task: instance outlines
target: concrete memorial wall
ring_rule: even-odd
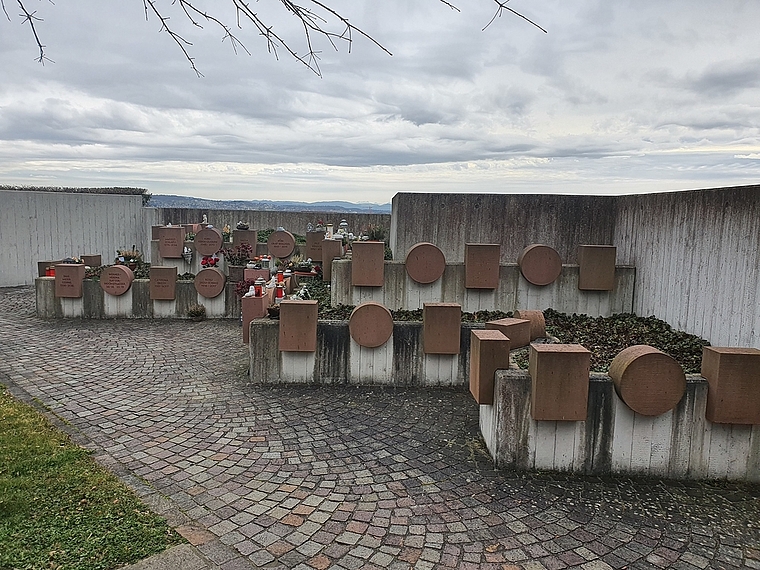
[[[616,248],[616,265],[637,267],[633,312],[640,315],[656,315],[678,329],[701,336],[716,345],[760,347],[760,186],[739,187],[621,196],[433,194],[401,193],[394,196],[390,238],[394,259],[402,259],[411,246],[421,241],[431,241],[442,250],[448,263],[464,262],[466,243],[500,243],[502,263],[514,263],[522,250],[532,244],[546,244],[556,249],[564,264],[580,264],[594,252],[579,252],[579,245],[608,244]],[[588,284],[585,270],[580,287],[594,289],[605,284],[598,275]]]
[[[615,473],[681,479],[722,479],[760,482],[760,425],[721,424],[709,421],[705,414],[708,404],[708,381],[697,375],[687,375],[685,395],[673,409],[656,416],[639,414],[630,409],[617,394],[611,377],[603,374],[592,374],[588,383],[588,407],[586,416],[578,421],[541,421],[531,417],[531,375],[525,370],[498,370],[495,375],[493,405],[480,405],[480,428],[488,449],[498,468],[524,470],[540,469],[599,475]]]
[[[352,286],[352,260],[334,260],[332,264],[331,304],[358,305],[367,301],[374,301],[394,310],[400,309],[411,310],[420,309],[425,302],[459,303],[466,312],[490,310],[513,311],[517,309],[529,309],[544,310],[549,307],[562,312],[587,314],[591,316],[607,316],[617,313],[632,312],[636,268],[619,266],[614,269],[615,284],[612,291],[579,291],[580,268],[576,265],[564,265],[558,279],[549,285],[542,287],[532,285],[523,278],[516,263],[499,265],[497,285],[495,289],[467,288],[467,272],[465,263],[446,263],[441,277],[432,283],[418,283],[409,275],[404,261],[384,261],[383,287]]]

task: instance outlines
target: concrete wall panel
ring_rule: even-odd
[[[743,346],[760,348],[760,200],[760,186],[618,197],[614,243],[618,248],[618,263],[636,265],[637,271],[634,311],[640,315],[655,315],[679,329],[702,336],[717,346]]]
[[[42,192],[18,190],[0,190],[0,261],[0,287],[24,285],[30,285],[38,275],[37,262],[41,260],[53,260],[85,254],[102,254],[103,264],[112,262],[117,249],[128,247],[134,244],[144,253],[150,242],[149,227],[143,223],[142,195],[128,195],[51,192]]]
[[[530,376],[526,370],[501,370],[496,372],[494,396],[494,405],[480,405],[480,428],[489,451],[498,468],[519,469],[543,469],[600,475],[615,473],[682,479],[716,479],[760,482],[760,472],[757,468],[760,454],[757,443],[760,438],[760,426],[714,424],[704,419],[708,384],[701,376],[689,375],[686,395],[676,408],[659,416],[643,416],[632,411],[616,395],[608,376],[592,373],[590,380],[588,415],[586,420],[573,422],[537,421],[530,418]]]

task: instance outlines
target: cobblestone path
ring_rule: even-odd
[[[760,568],[760,496],[758,487],[730,484],[571,477],[557,474],[521,474],[494,471],[477,432],[477,407],[465,390],[328,387],[271,388],[252,385],[246,379],[247,360],[236,321],[78,320],[43,321],[34,316],[34,291],[29,288],[0,289],[0,381],[21,398],[38,401],[74,435],[174,524],[207,558],[220,568],[458,568],[531,569]]]

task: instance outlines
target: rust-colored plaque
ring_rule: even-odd
[[[719,423],[754,425],[760,424],[760,351],[756,348],[726,347],[704,347],[702,361],[701,374],[709,382],[706,417],[710,422]]]
[[[452,303],[423,303],[423,350],[425,354],[460,354],[461,319],[461,305]]]
[[[465,287],[475,289],[494,289],[498,288],[499,274],[500,244],[471,244],[469,243],[465,245]]]
[[[246,244],[250,245],[253,250],[253,254],[254,256],[257,244],[257,230],[250,230],[252,229],[244,230],[234,229],[232,232],[232,240],[233,246],[236,246]]]
[[[530,335],[530,341],[534,340],[538,338],[542,338],[546,336],[545,325],[545,318],[543,312],[538,310],[518,310],[513,313],[515,318],[529,321]]]
[[[82,297],[83,281],[85,274],[85,264],[59,264],[55,266],[55,297],[66,298],[78,298]]]
[[[196,276],[194,282],[195,288],[198,293],[205,298],[215,298],[223,292],[226,282],[226,278],[223,272],[217,268],[204,268]]]
[[[195,247],[199,255],[206,256],[214,255],[222,248],[223,242],[222,232],[218,228],[212,227],[206,227],[197,232],[195,236]]]
[[[583,290],[614,291],[615,278],[616,247],[609,245],[579,245],[578,250],[579,280],[578,289]]]
[[[322,241],[324,240],[325,232],[323,231],[311,231],[306,233],[306,258],[310,258],[314,261],[322,261]]]
[[[150,271],[150,298],[153,300],[175,300],[176,288],[177,267],[169,267],[151,266]]]
[[[686,382],[683,370],[676,360],[664,353],[648,345],[633,345],[617,354],[610,365],[609,372],[618,395],[633,411],[646,416],[658,416],[674,408],[685,394]]]
[[[431,243],[422,242],[414,245],[408,252],[405,263],[406,270],[411,279],[418,283],[425,284],[433,283],[441,277],[445,269],[445,258],[443,253],[438,247]]]
[[[393,331],[393,322],[391,313],[387,308],[380,304],[375,302],[365,302],[354,309],[351,314],[349,321],[349,329],[351,337],[361,346],[371,348],[376,348],[386,343],[391,336]]]
[[[562,267],[561,259],[557,251],[549,246],[541,244],[534,244],[525,248],[518,258],[517,262],[524,278],[532,284],[539,286],[543,286],[551,284],[559,277]]]
[[[470,375],[469,383],[470,391],[477,403],[489,405],[493,404],[495,370],[509,368],[510,340],[504,334],[497,330],[471,330]]]
[[[365,241],[361,242],[357,241],[352,244],[351,270],[352,286],[361,286],[382,287],[384,284],[384,256],[385,246],[384,242],[378,241]]]
[[[534,420],[557,421],[583,421],[587,420],[590,359],[591,353],[579,344],[530,344],[529,370],[532,381],[531,404],[531,415]]]
[[[295,246],[295,238],[291,233],[285,230],[276,230],[270,234],[267,243],[267,247],[270,254],[275,257],[282,259],[289,257],[293,253]]]
[[[159,255],[163,258],[171,259],[182,258],[185,234],[185,228],[182,226],[173,226],[171,227],[162,227],[158,229],[159,241]]]
[[[526,346],[531,342],[531,323],[529,320],[516,318],[504,318],[487,322],[485,328],[491,330],[498,330],[508,338],[510,342],[510,349],[514,349]]]
[[[102,256],[99,254],[84,254],[81,257],[83,264],[90,267],[98,267],[102,265]]]
[[[134,274],[129,267],[122,265],[114,265],[108,267],[101,273],[100,280],[101,288],[107,293],[114,296],[118,296],[122,295],[128,291],[134,278]]]
[[[279,351],[314,352],[317,346],[317,328],[318,308],[316,300],[287,300],[280,303],[279,338]]]

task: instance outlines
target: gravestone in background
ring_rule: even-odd
[[[293,253],[295,246],[295,238],[291,233],[285,230],[276,230],[270,234],[267,243],[268,252],[274,257],[281,259],[286,259]]]
[[[196,291],[202,296],[206,298],[214,298],[221,294],[224,290],[226,278],[223,272],[217,268],[204,268],[196,276],[194,282]]]
[[[171,227],[161,227],[158,232],[159,250],[159,255],[163,258],[171,259],[182,258],[186,230],[181,226],[173,226]]]
[[[443,275],[446,263],[444,254],[438,247],[431,243],[423,242],[416,244],[410,248],[405,261],[405,266],[407,273],[411,279],[418,283],[427,284],[435,282]]]
[[[100,287],[107,293],[114,296],[120,296],[128,291],[134,278],[134,274],[129,267],[122,265],[115,265],[107,267],[101,274],[100,279]]]
[[[500,244],[475,244],[469,243],[465,245],[465,288],[478,289],[494,289],[498,288],[499,276]]]
[[[194,239],[196,250],[200,256],[210,256],[215,254],[222,248],[223,242],[223,236],[220,229],[213,227],[206,227],[197,232]]]
[[[85,264],[59,264],[55,266],[55,297],[64,298],[82,298],[83,281],[85,274]]]
[[[176,295],[176,289],[177,267],[169,267],[151,266],[150,271],[150,299],[155,300],[174,300]]]
[[[384,242],[376,241],[357,241],[352,244],[351,269],[351,281],[353,286],[358,286],[381,287],[384,285],[384,258],[385,246]]]

